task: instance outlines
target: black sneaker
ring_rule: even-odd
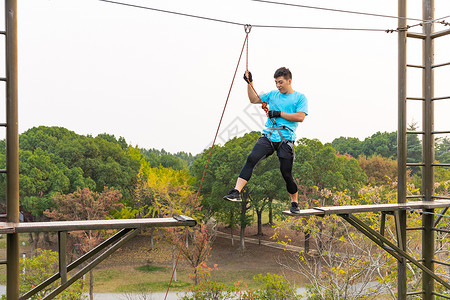
[[[240,192],[236,189],[232,189],[227,195],[222,198],[229,201],[238,202],[242,202],[242,200],[240,196]]]
[[[291,202],[290,212],[294,214],[296,214],[300,213],[300,208],[299,210],[298,203],[296,202]]]

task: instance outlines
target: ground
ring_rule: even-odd
[[[152,287],[156,289],[161,289],[165,282],[169,281],[172,271],[172,247],[162,239],[156,243],[154,249],[151,249],[150,236],[147,232],[135,238],[106,260],[96,268],[96,282],[95,291],[100,292],[122,292],[134,289],[146,289]],[[239,235],[235,236],[234,247],[230,238],[217,237],[214,241],[207,265],[211,267],[217,264],[219,270],[212,273],[213,279],[220,282],[231,284],[240,280],[245,282],[251,287],[256,287],[257,284],[253,277],[259,274],[273,273],[285,275],[291,282],[303,285],[304,279],[297,274],[283,270],[277,262],[278,258],[289,253],[284,250],[257,244],[246,243],[246,248],[244,252],[239,251]],[[181,258],[177,270],[178,282],[173,290],[184,290],[192,281],[188,278],[192,270]],[[143,272],[135,269],[144,265],[158,266],[165,269],[149,272]],[[274,231],[269,227],[264,227],[265,234],[262,239],[269,240]],[[256,228],[249,227],[246,236],[255,238]],[[219,228],[220,231],[226,231],[226,228]],[[175,255],[179,254],[176,249]]]

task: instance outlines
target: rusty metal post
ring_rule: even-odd
[[[423,64],[424,68],[423,73],[423,104],[422,115],[423,130],[422,153],[424,165],[422,171],[422,193],[424,196],[424,201],[433,201],[432,197],[434,193],[434,171],[433,167],[434,159],[434,104],[433,100],[434,96],[434,73],[433,69],[434,59],[434,41],[431,36],[434,31],[434,23],[425,23],[423,26],[423,32],[425,36],[423,43]],[[435,252],[435,232],[433,231],[434,219],[434,214],[423,214],[422,219],[423,226],[422,237],[422,254],[424,266],[434,272],[434,265],[433,261]],[[435,299],[434,292],[435,280],[427,274],[423,273],[422,282],[422,286],[424,294],[423,299]],[[434,20],[434,0],[423,0],[423,20]],[[425,211],[432,213],[435,211],[431,209]]]
[[[18,121],[18,87],[17,83],[18,79],[17,65],[17,0],[5,0],[6,46],[6,119],[7,123],[6,138],[6,168],[7,172],[6,177],[7,186],[6,190],[7,206],[7,222],[19,223],[19,156]],[[18,233],[12,233],[7,235],[7,299],[19,299],[19,237]]]
[[[398,34],[398,131],[397,136],[398,150],[398,203],[406,203],[406,179],[407,147],[406,143],[407,121],[407,111],[406,107],[407,95],[407,50],[406,46],[407,38],[407,30],[400,30]],[[398,300],[406,300],[407,292],[406,260],[403,258],[397,262],[398,280]],[[406,249],[406,211],[399,211],[398,220],[398,227],[400,232],[397,233],[401,240],[398,245],[401,250]],[[406,28],[407,4],[407,0],[398,0],[398,28]]]

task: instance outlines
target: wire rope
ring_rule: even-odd
[[[418,21],[423,21],[422,19],[403,17],[388,15],[379,14],[364,12],[337,9],[321,7],[312,6],[297,4],[286,3],[282,2],[278,2],[266,0],[251,0],[251,1],[264,3],[280,5],[298,7],[312,9],[329,11],[342,13],[355,14],[368,16],[379,17],[389,18],[396,19],[402,19]]]
[[[97,1],[113,4],[154,11],[164,13],[172,14],[187,17],[222,23],[233,25],[244,26],[247,24],[221,19],[208,17],[190,14],[179,12],[155,8],[133,4],[115,1],[109,0],[99,0]],[[386,32],[386,29],[360,28],[332,27],[306,26],[298,26],[276,25],[272,25],[256,24],[251,27],[268,28],[291,29],[323,30],[328,30],[351,31],[359,31]]]

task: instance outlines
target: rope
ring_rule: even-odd
[[[195,199],[194,205],[190,216],[192,217],[194,211],[197,206],[201,188],[204,180],[209,163],[215,144],[220,128],[224,115],[228,102],[238,69],[244,49],[248,39],[248,31],[247,33],[239,57],[238,61],[232,80],[228,93],[224,106],[216,132],[213,141],[209,154],[203,173],[197,193]],[[187,226],[183,238],[183,242],[180,250],[177,256],[176,262],[172,274],[164,299],[167,299],[167,296],[170,289],[171,284],[173,280],[175,271],[182,251],[184,247],[187,235],[188,229]]]
[[[368,16],[379,17],[398,19],[401,19],[417,21],[423,21],[422,19],[412,18],[394,16],[388,15],[378,14],[363,12],[345,10],[328,8],[304,5],[287,3],[270,1],[266,0],[252,0],[250,1],[259,2],[273,4],[298,7],[312,9],[329,11],[342,13],[355,14]]]
[[[407,207],[408,210],[414,213],[421,214],[429,215],[433,215],[437,216],[442,217],[450,218],[450,215],[446,215],[437,213],[421,211],[410,208],[412,207]]]
[[[440,20],[450,17],[450,15],[433,20],[424,21],[420,19],[402,17],[398,17],[378,14],[358,12],[310,6],[289,4],[262,0],[251,0],[253,1],[264,2],[283,5],[288,5],[309,8],[333,11],[337,12],[358,14],[372,16],[412,20],[421,21],[421,23],[407,26],[402,28],[392,29],[357,28],[337,27],[328,27],[306,26],[296,26],[274,25],[253,25],[253,27],[266,28],[289,29],[321,30],[355,31],[382,32],[390,33],[404,31],[414,27],[429,23],[440,23],[446,26],[450,23],[443,21],[438,22]],[[178,12],[137,5],[115,1],[107,0],[97,0],[103,2],[125,6],[165,13],[188,17],[234,25],[243,26],[247,26],[247,24],[221,19],[213,18]]]
[[[246,46],[246,72],[248,72],[249,71],[248,66],[248,57],[249,59],[248,50],[248,46],[249,40],[248,36],[251,30],[252,26],[252,25],[247,24],[244,28],[246,33],[246,37],[247,41]],[[269,110],[267,106],[267,102],[266,101],[262,101],[260,97],[254,88],[252,83],[250,82],[249,81],[249,85],[261,103],[261,107],[264,111],[267,114]],[[273,126],[276,126],[276,122],[272,119],[269,118]]]
[[[165,13],[177,15],[211,21],[223,23],[234,25],[244,26],[247,24],[221,19],[213,18],[184,13],[179,12],[160,9],[144,6],[137,5],[115,1],[107,0],[98,0],[98,1],[107,3],[114,4],[148,10]],[[356,31],[363,31],[382,32],[386,32],[386,29],[355,28],[331,27],[323,27],[301,26],[296,26],[262,25],[253,25],[253,27],[268,28],[296,29],[301,29],[324,30],[333,30]]]

